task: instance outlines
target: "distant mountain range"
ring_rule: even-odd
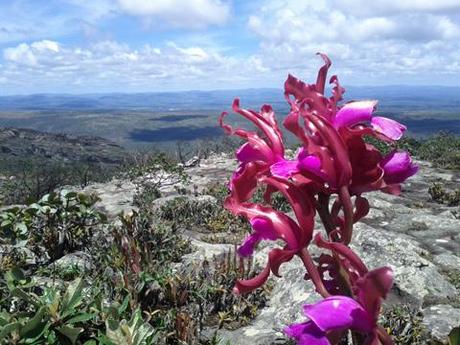
[[[234,98],[239,96],[242,107],[258,110],[264,104],[271,104],[275,110],[277,118],[280,123],[289,110],[281,89],[247,89],[239,90],[199,91],[123,94],[124,93],[75,95],[67,94],[44,94],[8,96],[0,96],[0,127],[26,128],[51,133],[65,133],[71,135],[83,135],[106,138],[126,148],[168,149],[175,146],[177,142],[193,142],[203,139],[213,141],[223,139],[223,130],[218,126],[217,119],[222,110],[231,112],[231,105]],[[460,135],[460,87],[412,86],[382,86],[378,87],[346,87],[345,101],[364,99],[377,99],[379,102],[377,114],[398,120],[407,125],[409,135],[421,136],[430,135],[443,129]],[[225,120],[235,126],[251,128],[244,118],[232,115]],[[287,141],[294,139],[286,135]]]
[[[0,96],[0,111],[13,110],[60,110],[130,109],[160,111],[177,110],[207,110],[221,109],[228,106],[235,97],[240,97],[244,103],[252,107],[258,107],[265,103],[270,103],[277,107],[282,107],[285,103],[282,89],[244,89],[237,90],[195,91],[150,93],[139,93],[127,94],[121,93],[99,94],[83,94],[79,95],[67,94],[42,94],[7,96]],[[378,99],[383,106],[410,103],[417,107],[417,101],[434,106],[460,106],[460,87],[430,86],[390,86],[356,87],[346,87],[345,99]]]

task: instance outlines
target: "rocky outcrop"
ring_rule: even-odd
[[[24,160],[32,158],[35,159],[63,162],[73,162],[77,161],[89,164],[121,164],[126,156],[126,151],[120,146],[104,138],[87,136],[77,136],[65,134],[57,134],[42,132],[30,129],[8,128],[0,127],[0,156],[11,159],[15,158]]]
[[[406,304],[423,313],[423,324],[434,339],[443,342],[452,328],[460,325],[460,220],[456,218],[456,209],[432,202],[427,191],[431,183],[440,180],[453,186],[460,184],[460,173],[434,169],[428,163],[420,162],[421,168],[419,174],[412,178],[405,184],[402,195],[398,197],[381,193],[371,193],[367,195],[371,205],[371,212],[355,228],[352,246],[370,268],[388,265],[392,267],[395,273],[395,283],[386,305]],[[300,260],[294,260],[282,266],[281,273],[283,278],[273,278],[273,288],[268,307],[264,308],[250,325],[234,331],[220,330],[219,334],[232,344],[253,345],[285,344],[286,340],[282,332],[283,327],[293,322],[304,320],[301,308],[302,304],[315,302],[319,297],[314,291],[311,283],[303,280],[304,269]],[[222,155],[216,155],[187,169],[192,178],[190,184],[183,186],[193,194],[202,191],[209,183],[226,181],[236,166],[234,160]],[[128,182],[115,181],[110,184],[93,185],[89,188],[101,196],[101,204],[112,214],[129,209],[134,189]],[[212,244],[193,239],[196,251],[184,258],[186,263],[204,260],[228,251],[233,246],[224,244]],[[262,243],[254,260],[264,266],[269,247]],[[176,189],[171,185],[161,190],[168,198],[156,202],[161,203],[174,197]],[[312,246],[312,254],[318,256],[319,252]],[[318,232],[321,224],[317,221]]]

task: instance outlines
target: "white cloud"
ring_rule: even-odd
[[[62,92],[101,92],[116,91],[125,92],[179,90],[194,88],[201,89],[247,87],[251,85],[255,78],[263,79],[267,70],[259,58],[238,59],[225,56],[211,49],[197,46],[181,46],[171,41],[160,47],[146,45],[138,49],[132,49],[127,45],[112,41],[101,42],[85,47],[70,47],[51,41],[39,41],[29,44],[22,43],[16,46],[3,49],[5,64],[1,70],[0,77],[7,78],[12,89],[8,93],[21,92],[45,92],[51,90]]]
[[[39,51],[47,51],[47,50],[55,53],[59,52],[59,45],[57,42],[48,40],[41,40],[43,41],[33,42],[31,46],[31,47],[36,50]]]
[[[341,11],[359,16],[362,15],[366,16],[378,14],[381,15],[386,15],[404,12],[411,12],[442,13],[451,14],[456,11],[460,11],[460,2],[457,0],[438,0],[434,1],[426,0],[375,0],[371,1],[365,0],[334,0],[330,2],[331,6]]]
[[[121,10],[129,14],[155,20],[155,25],[161,25],[162,20],[178,27],[194,27],[198,28],[216,24],[223,24],[229,19],[230,13],[230,7],[228,3],[224,3],[219,0],[190,0],[186,1],[178,0],[118,0]]]
[[[40,60],[44,60],[55,54],[59,52],[60,48],[58,43],[54,41],[46,40],[34,42],[30,45],[22,43],[15,47],[6,48],[3,55],[5,60],[18,65],[33,66],[37,66]]]
[[[441,0],[436,2],[409,0],[375,0],[371,2],[363,0],[328,1],[324,0],[309,0],[301,2],[290,0],[273,0],[264,2],[260,10],[249,17],[247,22],[248,26],[260,39],[261,50],[258,54],[265,65],[270,67],[272,71],[279,70],[289,71],[303,75],[313,73],[319,63],[313,59],[316,51],[322,51],[330,55],[335,65],[340,67],[335,72],[345,78],[346,82],[366,84],[414,82],[444,83],[443,78],[447,76],[450,83],[460,72],[458,61],[460,57],[460,14],[455,13],[460,10],[460,1]]]

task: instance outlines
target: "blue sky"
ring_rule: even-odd
[[[460,85],[460,0],[327,0],[256,0],[252,1],[234,0],[0,0],[0,94],[126,92],[168,91],[198,89],[224,89],[270,87],[281,88],[288,72],[312,82],[321,60],[314,55],[318,50],[327,53],[333,61],[332,73],[337,74],[344,85],[379,85],[400,84],[423,85]]]

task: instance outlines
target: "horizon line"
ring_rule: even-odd
[[[252,87],[250,88],[239,88],[217,89],[190,89],[166,91],[150,91],[128,92],[118,91],[96,92],[51,92],[23,93],[0,94],[0,97],[14,97],[37,96],[80,96],[103,95],[129,95],[152,94],[169,94],[192,93],[222,92],[243,91],[255,91],[259,90],[274,91],[282,91],[282,88],[270,87]],[[340,85],[346,89],[347,88],[402,88],[449,88],[451,89],[460,88],[460,85],[445,85],[423,84],[418,85],[408,84],[369,85],[351,85]],[[327,88],[333,88],[328,85]]]

